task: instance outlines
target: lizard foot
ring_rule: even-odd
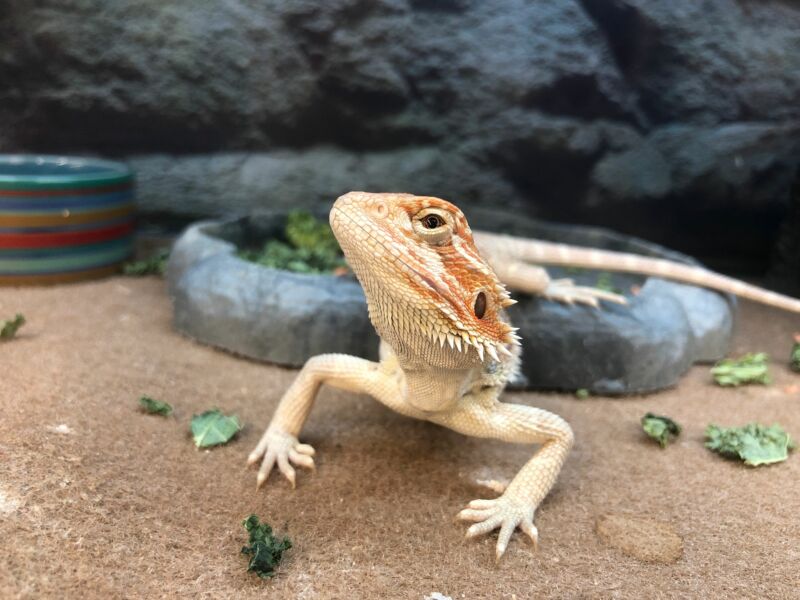
[[[542,294],[546,298],[551,300],[569,304],[579,303],[589,305],[594,307],[598,307],[600,299],[620,304],[627,304],[627,299],[622,295],[592,287],[578,286],[570,279],[559,279],[551,281],[546,289]]]
[[[538,548],[538,531],[533,522],[535,507],[504,494],[496,499],[486,500],[475,500],[469,503],[469,508],[462,510],[458,515],[459,519],[476,522],[467,530],[466,537],[470,538],[487,533],[500,527],[496,549],[496,562],[500,560],[504,553],[514,530],[518,527],[531,538],[535,549]]]
[[[257,446],[250,454],[247,461],[250,466],[261,460],[261,464],[258,471],[257,480],[257,488],[261,487],[266,481],[273,467],[277,463],[279,469],[295,489],[296,475],[295,470],[290,463],[302,467],[314,469],[314,462],[313,457],[315,452],[312,446],[300,443],[295,436],[283,431],[268,428],[262,437]]]

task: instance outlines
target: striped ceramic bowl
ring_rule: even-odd
[[[102,160],[52,156],[0,155],[0,285],[44,284],[95,278],[112,273],[131,255],[133,247],[134,213],[133,174],[124,164]]]

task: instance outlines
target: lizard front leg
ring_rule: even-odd
[[[563,463],[573,443],[573,434],[569,425],[561,417],[544,410],[527,406],[496,402],[489,404],[462,401],[458,408],[436,421],[462,433],[479,437],[494,438],[514,443],[538,443],[543,445],[523,467],[500,496],[494,499],[481,499],[470,502],[469,507],[458,514],[459,518],[476,522],[467,530],[467,538],[487,533],[499,527],[500,531],[496,547],[496,560],[500,559],[504,553],[514,530],[519,526],[532,540],[534,545],[538,545],[538,532],[533,522],[535,510],[553,486]]]
[[[312,446],[300,443],[297,437],[310,412],[319,389],[323,383],[353,392],[367,393],[388,404],[399,394],[397,379],[383,364],[343,354],[327,354],[313,357],[307,361],[295,380],[284,394],[268,427],[256,447],[248,456],[248,464],[261,463],[257,477],[257,487],[263,485],[275,463],[294,488],[296,476],[292,464],[314,469],[313,457],[315,452]]]

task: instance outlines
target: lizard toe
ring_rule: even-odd
[[[535,506],[514,497],[505,494],[494,500],[477,500],[470,503],[470,507],[461,511],[458,515],[459,519],[476,522],[467,529],[466,537],[470,538],[487,533],[495,529],[500,528],[496,546],[495,557],[498,562],[506,551],[514,531],[518,527],[530,537],[536,547],[538,543],[538,532],[533,523]]]

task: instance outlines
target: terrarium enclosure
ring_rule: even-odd
[[[800,371],[800,2],[781,0],[0,0],[0,599],[217,598],[290,599],[799,598]],[[550,247],[549,285],[536,260],[531,239],[567,244]],[[435,200],[346,195],[357,191],[406,193],[449,200],[467,217]],[[514,235],[526,259],[480,231]],[[664,278],[691,271],[694,286]],[[755,293],[755,303],[747,283],[792,297]]]

